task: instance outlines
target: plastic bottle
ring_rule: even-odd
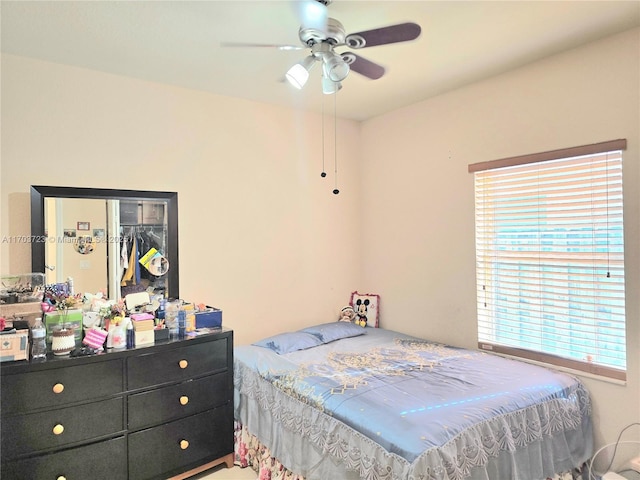
[[[134,333],[133,325],[131,321],[129,321],[127,326],[126,335],[126,347],[127,349],[134,348],[135,344],[135,340]]]
[[[181,309],[178,313],[178,338],[182,339],[185,338],[186,326],[186,311]]]
[[[159,303],[159,307],[157,311],[157,316],[158,320],[165,320],[166,314],[165,316],[166,310],[166,301],[163,297],[163,299],[161,299]]]
[[[32,360],[39,361],[46,360],[47,349],[46,344],[46,329],[42,322],[42,320],[39,316],[35,321],[34,325],[31,329],[32,342],[31,349],[31,356]]]
[[[126,347],[126,331],[124,325],[125,320],[121,318],[121,320],[117,322],[112,331],[112,348],[117,349],[121,349]]]

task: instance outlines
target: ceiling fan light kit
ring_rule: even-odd
[[[315,64],[316,59],[312,56],[309,56],[300,62],[295,64],[288,70],[286,74],[286,78],[295,88],[300,89],[305,85],[308,80],[310,71]]]
[[[305,85],[309,77],[309,73],[313,67],[316,61],[321,62],[323,69],[322,75],[330,80],[334,82],[340,82],[346,78],[349,73],[350,69],[349,65],[343,57],[333,51],[330,44],[325,43],[312,44],[310,55],[300,62],[292,66],[286,74],[286,78],[295,88],[300,89]]]
[[[336,93],[342,88],[341,82],[336,82],[330,79],[323,75],[322,84],[323,94],[328,95]]]
[[[335,82],[340,82],[344,80],[349,73],[350,69],[349,65],[345,62],[341,56],[333,52],[322,55],[324,71],[329,79]]]

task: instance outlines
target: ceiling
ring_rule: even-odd
[[[0,5],[2,52],[256,101],[318,111],[336,108],[338,117],[363,120],[526,64],[546,56],[640,25],[640,1],[362,1],[335,0],[328,7],[329,15],[342,23],[348,34],[408,21],[418,23],[422,28],[422,35],[415,41],[367,48],[356,53],[385,67],[386,74],[378,80],[370,80],[352,71],[344,81],[342,90],[335,96],[322,96],[319,69],[312,70],[310,80],[301,91],[282,81],[288,68],[305,57],[308,51],[282,51],[275,48],[221,46],[226,42],[300,45],[298,38],[300,19],[293,1],[151,1],[2,1]]]

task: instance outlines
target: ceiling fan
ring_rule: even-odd
[[[294,87],[301,89],[307,82],[311,70],[318,62],[322,67],[322,86],[324,94],[333,94],[342,88],[341,82],[345,79],[351,70],[372,80],[381,78],[385,73],[385,68],[350,51],[339,52],[335,50],[341,47],[357,50],[376,46],[415,40],[421,34],[421,27],[417,24],[409,22],[348,34],[340,21],[328,17],[327,7],[334,0],[304,0],[296,3],[300,6],[300,16],[302,20],[298,35],[303,46],[232,43],[224,43],[223,46],[252,46],[273,47],[283,50],[297,50],[310,49],[309,55],[289,69],[286,74],[286,78]]]

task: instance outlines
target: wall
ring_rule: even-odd
[[[1,225],[1,238],[30,234],[29,185],[43,185],[178,191],[179,212],[180,293],[186,299],[223,308],[224,324],[235,329],[237,343],[248,343],[275,332],[335,319],[359,279],[359,234],[356,220],[359,207],[359,123],[339,119],[337,145],[340,172],[339,195],[332,194],[333,176],[321,179],[321,116],[239,100],[8,55],[2,55]],[[0,273],[31,272],[29,244],[0,243]],[[333,137],[327,137],[325,151],[334,152]]]
[[[615,441],[622,427],[640,420],[640,220],[640,30],[635,29],[502,75],[364,122],[362,130],[362,157],[368,159],[362,182],[363,265],[364,290],[381,295],[381,325],[448,343],[475,348],[477,343],[476,322],[473,175],[467,172],[467,164],[621,138],[628,139],[628,149],[624,153],[625,252],[628,372],[627,385],[619,385],[591,378],[583,378],[593,396],[596,439],[598,445]],[[639,446],[619,449],[620,459],[640,451]],[[626,432],[624,439],[640,439],[640,428]]]

